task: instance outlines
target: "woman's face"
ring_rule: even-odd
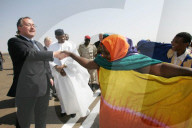
[[[109,52],[102,43],[101,45],[101,53],[102,57],[108,60],[109,62],[111,59],[111,57]]]

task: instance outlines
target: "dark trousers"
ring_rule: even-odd
[[[45,96],[37,97],[16,97],[17,113],[17,117],[19,124],[21,128],[30,128],[31,121],[34,114],[35,120],[35,128],[46,128],[46,121],[47,111],[49,100],[49,88]]]
[[[54,86],[50,85],[50,95],[51,97],[56,95],[56,93],[55,84]]]
[[[21,128],[18,121],[17,116],[16,118],[16,125],[15,123],[16,127],[17,128]]]

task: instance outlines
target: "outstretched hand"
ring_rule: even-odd
[[[71,54],[71,52],[67,51],[62,51],[62,53],[64,53],[66,57],[70,56]]]
[[[60,60],[65,58],[66,57],[68,56],[63,52],[61,51],[55,51],[57,52],[53,52],[53,56],[59,59]]]

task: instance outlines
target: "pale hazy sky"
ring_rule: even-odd
[[[192,33],[192,18],[189,16],[191,15],[189,10],[192,4],[192,0],[122,0],[59,0],[55,1],[51,0],[6,0],[0,0],[0,50],[7,53],[7,42],[9,38],[14,36],[16,31],[16,23],[19,18],[25,16],[31,17],[37,26],[37,33],[34,39],[38,40],[42,43],[45,36],[50,36],[55,42],[54,34],[54,30],[60,28],[64,29],[65,32],[69,34],[70,40],[76,43],[77,45],[83,41],[85,35],[89,35],[93,37],[92,43],[97,40],[96,35],[101,32],[114,33],[121,34],[128,37],[132,39],[135,45],[140,39],[150,39],[155,41],[170,42],[175,34],[182,31],[186,31]]]
[[[162,16],[161,17],[160,24],[157,36],[157,41],[163,42],[167,42],[169,43],[177,33],[182,32],[189,32],[192,36],[192,10],[192,0],[165,0],[163,8]]]
[[[163,6],[163,0],[155,0],[157,1],[151,0],[144,1],[142,0],[127,0],[125,3],[124,8],[120,9],[114,8],[110,8],[94,9],[87,11],[81,12],[77,14],[64,19],[54,26],[49,30],[40,38],[40,42],[43,42],[43,40],[46,36],[50,36],[55,42],[54,31],[55,30],[59,28],[65,29],[63,30],[70,35],[70,39],[78,45],[80,43],[84,40],[84,36],[87,35],[93,36],[96,35],[101,32],[108,33],[114,33],[121,34],[130,38],[136,43],[140,40],[143,39],[150,39],[155,40],[159,25],[160,18]],[[93,43],[95,42],[97,38],[92,38],[94,39],[90,41]]]

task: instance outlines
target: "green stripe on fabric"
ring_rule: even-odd
[[[111,70],[132,70],[140,68],[151,65],[160,63],[163,62],[155,59],[153,59],[151,58],[141,54],[136,54],[134,55],[128,56],[121,59],[117,61],[110,62],[106,60],[106,59],[99,55],[95,58],[94,62],[98,64],[100,66],[106,69]]]

